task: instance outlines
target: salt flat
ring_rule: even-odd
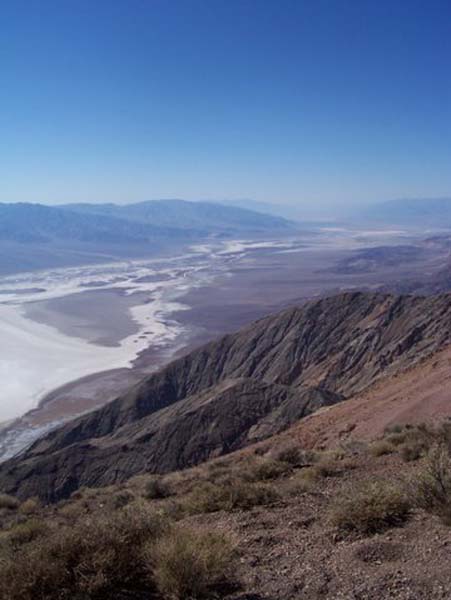
[[[322,294],[357,288],[376,289],[383,283],[396,285],[420,267],[425,271],[431,267],[431,262],[412,260],[377,265],[377,252],[372,271],[342,269],[340,260],[353,257],[356,250],[380,245],[380,232],[318,231],[294,240],[216,240],[193,247],[185,255],[155,260],[136,260],[36,272],[0,278],[0,375],[3,381],[0,396],[0,422],[15,421],[0,432],[0,460],[24,447],[49,427],[112,400],[118,393],[167,362],[178,352],[238,328],[255,319],[294,303],[298,304]],[[405,243],[404,232],[387,233],[383,243]],[[39,409],[22,416],[38,405]]]
[[[95,372],[131,366],[133,359],[150,344],[165,344],[173,342],[183,329],[166,316],[170,311],[184,307],[174,300],[190,285],[195,285],[194,277],[190,283],[178,269],[171,268],[171,278],[149,283],[135,282],[146,274],[155,271],[155,267],[130,263],[130,264],[60,270],[0,280],[0,288],[4,290],[0,303],[0,333],[2,340],[0,351],[0,375],[2,379],[2,391],[0,401],[0,421],[12,419],[35,407],[48,392],[70,381]],[[88,314],[93,307],[92,294],[97,290],[103,290],[106,284],[110,290],[120,291],[125,296],[139,293],[140,302],[127,305],[115,306],[114,302],[108,303],[108,292],[104,291],[99,301],[105,303],[101,326],[112,330],[111,338],[116,336],[114,345],[107,340],[94,342],[96,323],[88,320],[87,328],[77,327],[77,315],[70,315],[70,306],[65,316],[63,311],[52,311],[51,303],[68,297],[88,295],[85,307]],[[123,326],[125,318],[135,325],[129,330]],[[33,307],[39,314],[38,320],[33,320]],[[93,316],[103,308],[97,303]],[[87,292],[88,283],[97,281]],[[195,273],[194,269],[187,269],[192,277]],[[165,274],[169,267],[164,266],[161,270]]]
[[[0,278],[0,374],[2,385],[0,400],[0,423],[20,416],[36,406],[49,392],[69,382],[93,373],[120,368],[130,368],[138,355],[149,346],[177,350],[177,340],[186,333],[187,326],[170,318],[170,314],[189,308],[178,300],[190,290],[207,284],[220,274],[227,273],[229,256],[236,256],[246,248],[246,243],[238,242],[234,244],[215,244],[193,249],[193,253],[169,259],[130,261],[100,265],[58,269]],[[260,247],[258,243],[250,244],[251,249]],[[260,245],[266,247],[268,243],[263,241]]]

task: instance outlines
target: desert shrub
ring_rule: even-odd
[[[407,430],[403,432],[393,433],[389,435],[385,438],[385,441],[389,444],[394,447],[397,447],[405,443],[407,434]]]
[[[277,500],[278,495],[275,489],[269,484],[244,481],[237,478],[230,478],[221,484],[215,484],[208,482],[196,486],[191,493],[187,495],[183,502],[184,509],[190,514],[194,514],[214,512],[221,510],[230,511],[236,509],[241,509],[246,510],[259,505],[270,504]]]
[[[401,525],[410,517],[411,506],[404,492],[396,484],[386,481],[372,481],[357,485],[352,485],[334,500],[334,505],[330,512],[331,523],[343,531],[353,531],[363,534],[373,534],[383,531],[388,528]]]
[[[155,543],[149,544],[145,551],[148,567],[151,577],[155,582],[157,589],[164,598],[178,600],[209,598],[214,597],[214,588],[225,581],[230,573],[233,551],[231,544],[223,535],[216,533],[178,526],[173,528],[169,533],[163,536]]]
[[[287,444],[274,450],[272,454],[274,459],[281,462],[294,466],[305,464],[305,454],[299,446],[295,444]]]
[[[279,496],[276,490],[268,484],[258,483],[237,482],[225,489],[225,510],[242,509],[247,510],[255,506],[272,504],[277,500]]]
[[[33,518],[21,523],[17,524],[7,531],[6,538],[8,543],[15,547],[28,543],[35,539],[44,535],[48,532],[48,526],[44,521]]]
[[[317,468],[315,467],[307,467],[300,470],[297,475],[297,479],[301,480],[312,486],[317,483],[321,476]]]
[[[449,454],[445,444],[442,443],[433,448],[430,452],[422,469],[417,473],[413,483],[415,500],[417,505],[428,512],[437,516],[447,525],[451,525],[451,474]]]
[[[442,444],[447,448],[449,453],[451,453],[451,422],[448,421],[443,423],[438,430],[437,434],[438,442]]]
[[[249,464],[240,474],[243,479],[254,482],[261,481],[266,481],[279,478],[291,471],[291,466],[286,462],[269,458],[264,458],[266,459],[259,460]]]
[[[403,460],[407,462],[417,460],[428,452],[431,447],[441,439],[441,435],[439,432],[432,430],[425,425],[418,425],[420,426],[411,427],[405,430],[403,443],[398,445],[398,450]]]
[[[144,494],[147,499],[163,499],[169,497],[171,494],[171,490],[169,484],[165,478],[160,476],[154,476],[149,479],[145,486],[145,494]]]
[[[0,561],[0,575],[3,596],[9,600],[71,600],[75,599],[106,600],[114,596],[118,590],[136,590],[149,588],[148,576],[142,556],[143,546],[150,540],[155,540],[166,531],[167,525],[162,519],[135,502],[124,509],[96,519],[86,519],[71,527],[55,528],[46,536],[41,536],[13,551],[9,558]]]
[[[16,498],[10,495],[6,494],[0,494],[0,509],[3,509],[14,510],[18,508],[20,503],[19,502]]]
[[[403,444],[399,447],[399,453],[401,457],[405,462],[409,462],[417,460],[422,456],[424,449],[423,445],[412,441],[411,442],[407,442]]]
[[[402,433],[405,428],[405,426],[400,424],[393,424],[395,425],[390,425],[386,427],[385,426],[384,433],[386,435],[394,434],[398,434]]]
[[[85,504],[82,502],[69,500],[60,507],[58,511],[61,516],[70,521],[75,521],[81,518],[82,516],[87,514],[87,510]]]
[[[321,458],[321,453],[311,450],[306,450],[301,448],[296,444],[292,443],[290,444],[286,444],[276,449],[272,453],[272,457],[276,460],[286,463],[294,467],[302,467],[309,466],[317,462]]]
[[[375,442],[371,445],[369,449],[372,456],[377,457],[394,453],[395,449],[394,445],[387,440],[380,440]]]
[[[210,482],[201,482],[193,488],[193,489],[181,502],[184,509],[191,514],[216,512],[224,508],[224,491],[223,486]]]
[[[269,449],[269,445],[267,444],[258,444],[254,449],[254,454],[258,456],[263,456],[268,453]]]
[[[134,495],[130,491],[126,490],[120,490],[111,497],[110,503],[113,509],[119,509],[123,508],[129,504],[134,499]]]
[[[323,455],[317,462],[313,468],[316,473],[317,477],[329,477],[334,476],[339,474],[342,469],[341,468],[339,462],[332,457],[333,456]]]
[[[38,498],[29,498],[22,503],[19,508],[20,513],[25,515],[29,515],[37,513],[41,507],[41,504]]]
[[[311,492],[315,487],[316,482],[317,478],[313,478],[305,475],[308,469],[303,469],[285,481],[280,491],[282,495],[297,496],[306,493]]]

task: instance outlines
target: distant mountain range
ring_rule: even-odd
[[[122,206],[111,204],[76,204],[53,206],[26,203],[0,204],[0,274],[50,267],[65,266],[109,260],[122,257],[148,256],[171,251],[212,236],[224,238],[265,236],[293,232],[296,226],[288,220],[237,207],[211,203],[189,202],[181,200],[158,200]]]
[[[161,227],[172,227],[184,230],[188,229],[212,233],[223,233],[233,235],[240,232],[257,233],[279,230],[284,231],[288,228],[292,228],[293,224],[284,218],[236,206],[226,205],[208,202],[191,202],[175,199],[168,200],[156,200],[126,205],[104,204],[71,204],[60,207],[68,210],[83,214],[113,217],[133,222]]]
[[[368,221],[407,227],[436,228],[447,228],[451,227],[451,198],[423,198],[421,199],[402,199],[389,201],[376,204],[369,207],[363,212],[363,218]]]

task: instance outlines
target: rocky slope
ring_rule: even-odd
[[[279,432],[300,418],[323,406],[333,404],[361,392],[383,377],[396,375],[450,344],[451,320],[451,295],[427,298],[378,294],[348,293],[306,304],[260,320],[250,326],[198,349],[172,363],[105,407],[54,431],[36,443],[23,455],[0,466],[0,489],[24,497],[38,495],[47,501],[53,501],[69,495],[80,486],[108,485],[142,472],[164,472],[190,466]]]

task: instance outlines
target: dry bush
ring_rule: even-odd
[[[371,444],[369,450],[372,456],[377,457],[390,454],[395,451],[394,445],[387,440],[380,440]]]
[[[113,509],[119,509],[123,508],[133,501],[135,497],[130,491],[126,490],[121,490],[113,494],[109,502]]]
[[[267,484],[244,481],[237,478],[230,478],[219,484],[214,484],[210,482],[204,482],[195,487],[181,502],[184,509],[188,514],[197,514],[213,512],[221,510],[230,511],[236,509],[248,510],[254,506],[271,504],[278,499],[278,495],[275,489],[271,486]]]
[[[6,532],[5,538],[8,543],[9,544],[14,547],[18,547],[28,543],[42,536],[46,535],[49,529],[47,525],[44,521],[33,518],[22,523],[18,523]]]
[[[309,469],[303,469],[285,481],[284,482],[280,491],[282,495],[297,496],[306,493],[311,492],[316,486],[317,477],[315,478],[309,477],[306,473]]]
[[[277,479],[289,473],[292,469],[291,465],[286,462],[269,458],[264,458],[249,463],[247,466],[244,466],[241,472],[236,469],[236,474],[243,479],[251,482],[266,481]]]
[[[305,454],[299,446],[293,443],[289,443],[274,449],[271,453],[272,458],[280,462],[288,464],[292,466],[299,466],[305,464]]]
[[[399,451],[402,458],[407,462],[417,460],[428,453],[428,452],[433,445],[437,443],[437,440],[443,440],[442,436],[443,434],[441,430],[437,431],[430,428],[426,425],[419,425],[415,427],[408,428],[405,433],[405,440],[403,444],[399,445]]]
[[[262,483],[257,483],[237,482],[228,487],[226,498],[226,510],[240,509],[247,510],[255,506],[268,505],[273,503],[278,500],[279,495],[275,489],[270,485]]]
[[[395,433],[393,433],[385,437],[385,441],[395,447],[397,447],[405,443],[407,434],[407,430],[403,432],[402,431]]]
[[[41,508],[41,504],[38,498],[29,498],[22,503],[19,508],[19,511],[21,514],[28,515],[36,514],[39,510]]]
[[[168,482],[164,477],[158,476],[152,476],[147,482],[145,486],[145,497],[150,500],[153,499],[162,499],[166,498],[170,496],[172,492]]]
[[[307,484],[313,487],[314,483],[315,485],[321,477],[321,475],[316,467],[307,467],[300,470],[297,475],[297,479],[304,481]]]
[[[85,505],[83,501],[75,501],[69,500],[64,503],[58,510],[58,514],[68,521],[77,521],[83,516],[87,514],[87,510]]]
[[[318,477],[329,477],[338,475],[343,469],[339,462],[332,456],[324,455],[318,461],[313,468]]]
[[[231,466],[223,460],[216,460],[210,464],[206,465],[205,471],[203,479],[215,483],[219,481],[230,474],[231,470]],[[198,477],[197,481],[203,477]],[[239,466],[234,468],[240,468]]]
[[[398,434],[403,432],[405,428],[405,425],[399,424],[394,424],[386,427],[385,427],[384,431],[384,435]]]
[[[149,544],[145,552],[151,577],[155,582],[157,589],[164,598],[175,600],[210,598],[215,597],[215,588],[226,581],[231,569],[233,554],[232,546],[225,536],[217,533],[203,531],[179,526],[174,528],[167,534],[154,543]]]
[[[294,443],[288,443],[278,448],[274,449],[271,453],[272,458],[295,467],[304,467],[309,466],[317,462],[320,457],[320,453],[312,450],[307,450],[303,449]]]
[[[447,447],[443,442],[431,450],[423,467],[416,475],[413,485],[416,503],[421,508],[428,512],[437,516],[447,525],[451,525],[451,475],[450,460]]]
[[[415,441],[411,441],[400,445],[399,448],[399,453],[404,462],[410,462],[418,460],[422,456],[425,449],[422,444],[413,442]]]
[[[334,505],[330,511],[331,523],[343,531],[353,531],[363,534],[372,534],[381,532],[388,528],[401,525],[409,518],[411,511],[411,506],[404,492],[396,484],[386,481],[374,481],[348,487],[338,498],[334,499]]]
[[[10,495],[6,494],[0,494],[0,509],[4,509],[13,510],[17,509],[19,507],[20,503],[16,498]]]
[[[166,531],[167,525],[161,518],[136,503],[124,509],[96,519],[84,520],[71,527],[55,528],[47,535],[36,539],[14,551],[0,562],[0,575],[3,597],[8,600],[72,600],[76,599],[105,600],[112,598],[120,590],[140,590],[149,588],[148,576],[142,556],[143,547],[149,540],[156,539]]]
[[[206,481],[208,482],[202,482],[195,486],[192,491],[179,501],[183,509],[190,514],[209,513],[218,511],[224,508],[224,491],[223,486]]]
[[[260,443],[254,447],[254,454],[258,456],[262,456],[266,455],[269,451],[270,450],[270,446],[268,443],[264,444]]]

